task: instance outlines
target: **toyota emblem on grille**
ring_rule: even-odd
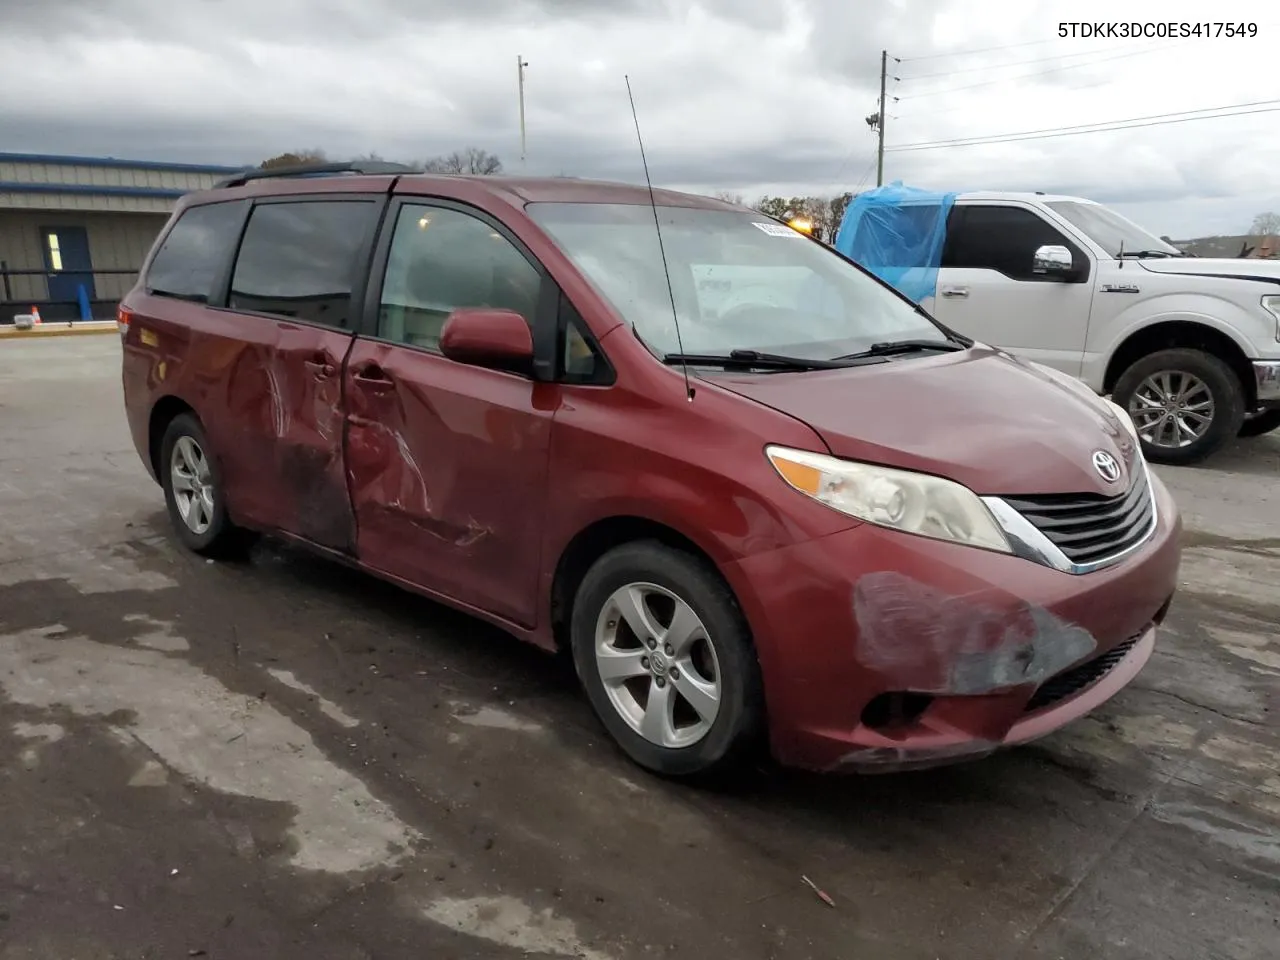
[[[1098,474],[1107,482],[1113,483],[1119,480],[1121,475],[1121,467],[1118,461],[1111,453],[1101,450],[1093,452],[1092,459],[1093,465]]]

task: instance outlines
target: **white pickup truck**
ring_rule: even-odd
[[[934,295],[921,304],[945,325],[967,336],[1075,376],[1128,410],[1136,423],[1149,461],[1184,465],[1202,460],[1234,436],[1256,436],[1280,427],[1280,260],[1191,258],[1105,206],[1078,197],[986,192],[958,194],[949,215]]]

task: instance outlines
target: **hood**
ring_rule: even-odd
[[[802,420],[816,430],[836,456],[929,473],[953,479],[984,495],[1025,495],[1086,492],[1113,496],[1126,488],[1138,452],[1123,423],[1081,381],[979,344],[968,351],[934,356],[909,356],[888,362],[837,370],[710,377],[716,385]],[[1099,449],[1113,454],[1125,468],[1119,483],[1106,483],[1093,467],[1092,456]]]
[[[1207,258],[1155,258],[1133,261],[1125,261],[1126,267],[1136,264],[1148,272],[1173,275],[1216,276],[1253,280],[1280,284],[1280,260]]]

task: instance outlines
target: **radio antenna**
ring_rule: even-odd
[[[681,363],[687,398],[691,402],[694,398],[694,392],[690,380],[687,361],[684,357],[684,351],[673,287],[661,232],[659,216],[653,187],[648,168],[634,100],[628,75],[624,75],[644,170],[645,177],[655,224],[655,228],[671,306],[678,347],[681,354]]]

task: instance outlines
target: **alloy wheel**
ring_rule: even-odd
[[[635,582],[612,592],[598,616],[595,632],[595,663],[610,703],[632,730],[654,745],[668,749],[694,745],[709,733],[719,712],[722,695],[721,675],[713,639],[692,607],[673,592],[656,584]]]
[[[1129,412],[1143,441],[1155,447],[1174,449],[1187,447],[1204,437],[1212,424],[1216,411],[1215,399],[1209,387],[1199,377],[1184,371],[1167,370],[1154,373],[1145,378],[1134,392],[1129,403]]]
[[[189,530],[198,536],[207,532],[212,524],[214,513],[214,489],[208,460],[200,446],[190,435],[180,437],[174,445],[170,463],[171,483],[175,502],[180,517]]]

